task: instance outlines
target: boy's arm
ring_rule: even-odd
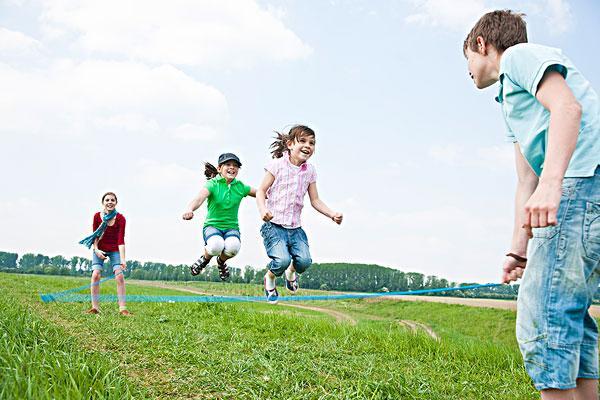
[[[251,187],[249,192],[248,195],[248,196],[252,197],[256,197],[257,190],[256,189],[256,188]]]
[[[525,214],[525,205],[535,190],[538,184],[538,178],[533,171],[522,154],[519,145],[515,142],[515,159],[517,175],[518,179],[515,196],[514,223],[510,252],[522,257],[526,257],[527,253],[527,246],[530,235],[530,228],[524,228]],[[502,280],[505,284],[516,280],[521,277],[526,262],[520,262],[513,257],[508,256],[504,259]]]
[[[312,207],[322,214],[330,218],[339,225],[342,221],[343,217],[342,213],[332,211],[319,197],[316,182],[309,183],[308,192],[309,196]]]
[[[581,107],[561,74],[555,71],[547,71],[537,89],[536,98],[550,113],[550,119],[548,131],[548,140],[544,165],[537,188],[525,206],[525,212],[526,216],[524,225],[528,227],[544,227],[558,223],[556,217],[561,196],[561,189],[564,175],[576,146],[581,120]]]
[[[205,200],[209,197],[210,193],[206,187],[203,187],[200,191],[198,195],[189,203],[187,210],[183,215],[183,220],[191,220],[193,217],[193,212],[199,208]]]
[[[273,217],[270,211],[267,210],[265,202],[266,198],[266,193],[273,183],[275,179],[275,177],[271,172],[267,171],[264,176],[263,180],[256,191],[256,197],[258,209],[262,220],[266,222],[272,219]]]

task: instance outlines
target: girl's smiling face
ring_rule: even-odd
[[[315,137],[311,135],[302,135],[296,139],[292,141],[288,142],[287,147],[290,152],[290,160],[294,165],[299,165],[305,162],[313,155],[315,148]]]
[[[227,180],[229,182],[230,182],[238,175],[239,169],[240,168],[237,162],[232,160],[231,160],[219,165],[217,169],[221,176]]]
[[[105,210],[110,213],[111,212],[115,209],[117,202],[117,201],[116,197],[112,194],[108,194],[106,195],[105,195],[102,201]]]

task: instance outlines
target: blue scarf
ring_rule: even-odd
[[[119,213],[115,210],[110,213],[102,217],[102,222],[100,226],[89,236],[79,241],[79,244],[82,244],[88,248],[91,248],[96,238],[98,238],[102,236],[108,225],[108,221],[115,217]]]

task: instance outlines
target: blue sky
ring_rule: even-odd
[[[347,1],[174,1],[168,2],[122,1],[91,2],[0,0],[0,120],[2,191],[0,195],[0,250],[88,256],[87,250],[75,243],[90,230],[92,213],[99,209],[101,194],[111,189],[119,195],[119,208],[128,219],[127,259],[188,264],[200,255],[203,209],[191,223],[180,220],[186,205],[203,184],[202,160],[215,161],[221,152],[237,152],[244,164],[239,178],[255,187],[261,181],[273,132],[302,122],[317,131],[316,164],[320,196],[331,208],[344,212],[344,224],[337,226],[306,205],[302,218],[315,262],[343,261],[372,263],[462,281],[497,281],[501,260],[510,243],[514,186],[513,148],[504,142],[504,126],[494,96],[497,86],[478,92],[468,77],[461,46],[466,33],[483,12],[501,7],[526,12],[530,41],[562,48],[597,90],[600,84],[599,4],[594,1],[451,1],[445,0]],[[267,260],[259,233],[260,222],[253,199],[241,205],[242,249],[232,265],[264,266]]]

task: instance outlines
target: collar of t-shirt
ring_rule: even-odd
[[[304,171],[307,169],[307,164],[308,163],[304,162],[299,166],[296,165],[291,162],[290,158],[290,154],[291,153],[288,152],[284,153],[284,157],[287,162],[287,164],[293,168],[294,169]]]

